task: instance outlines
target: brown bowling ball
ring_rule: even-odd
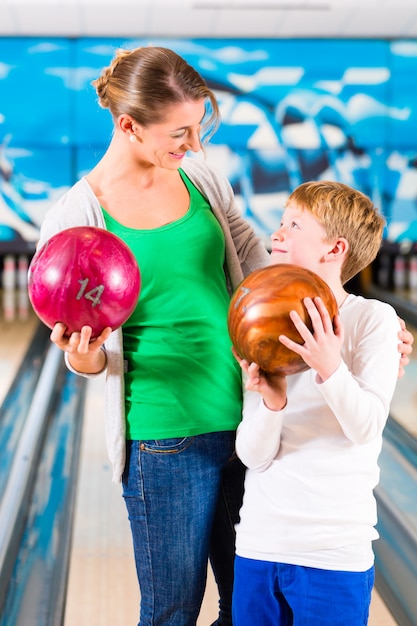
[[[320,296],[327,308],[332,320],[337,312],[337,304],[333,293],[324,281],[312,271],[291,264],[278,264],[254,271],[245,278],[233,294],[228,313],[228,327],[232,342],[239,355],[249,361],[257,363],[264,372],[271,375],[288,375],[298,373],[308,369],[308,366],[298,354],[284,346],[278,339],[279,335],[284,334],[297,343],[304,343],[289,316],[290,310],[296,310],[306,325],[312,330],[311,320],[303,303],[303,298]]]

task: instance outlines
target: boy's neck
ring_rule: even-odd
[[[348,295],[348,292],[344,289],[343,285],[339,282],[339,284],[333,285],[329,283],[328,284],[329,286],[332,290],[337,302],[337,304],[339,308],[342,306]]]
[[[337,304],[340,309],[347,296],[348,292],[345,290],[341,280],[341,264],[335,263],[326,263],[321,265],[317,273],[327,284],[332,291],[336,299]]]

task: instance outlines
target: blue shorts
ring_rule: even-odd
[[[302,566],[253,560],[236,556],[235,563],[235,575],[232,612],[234,626],[365,626],[368,622],[369,610],[374,579],[374,567],[364,572],[334,571]]]

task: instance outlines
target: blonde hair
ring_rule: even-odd
[[[128,114],[142,126],[163,122],[169,106],[173,104],[188,101],[206,100],[206,114],[202,124],[200,137],[201,143],[207,143],[220,124],[220,114],[218,104],[215,96],[199,73],[180,56],[170,49],[154,46],[149,46],[128,50],[119,49],[110,64],[92,84],[95,88],[102,108],[109,108],[114,121],[122,114]]]
[[[341,280],[343,285],[372,262],[375,258],[380,248],[385,224],[384,218],[366,195],[345,184],[331,181],[315,181],[302,183],[290,195],[286,204],[295,204],[300,208],[308,211],[319,221],[326,232],[326,241],[332,241],[341,236],[348,241],[349,247],[341,272]]]

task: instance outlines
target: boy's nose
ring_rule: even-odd
[[[271,235],[271,238],[272,242],[275,241],[282,241],[284,237],[283,228],[284,227],[281,227]]]

